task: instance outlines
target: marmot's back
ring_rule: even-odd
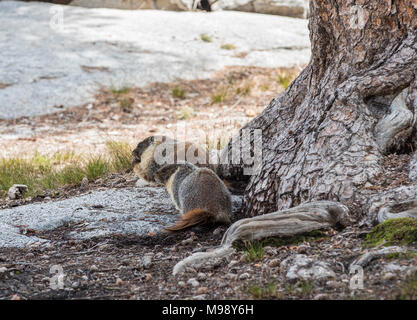
[[[231,194],[224,184],[212,170],[205,168],[199,168],[189,163],[168,165],[161,168],[155,175],[157,181],[163,183],[166,187],[172,199],[183,215],[181,217],[173,227],[166,228],[171,231],[179,231],[194,225],[210,222],[230,223],[232,211]]]
[[[197,208],[205,210],[212,214],[215,222],[230,223],[230,214],[232,210],[231,196],[229,191],[222,181],[217,176],[212,170],[204,168],[199,168],[188,175],[182,182],[178,192],[178,197],[182,203],[180,204],[184,213]]]

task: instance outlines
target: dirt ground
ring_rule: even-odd
[[[270,101],[278,96],[291,81],[296,77],[300,70],[294,68],[288,69],[279,68],[273,69],[250,67],[228,67],[211,79],[186,81],[182,80],[172,83],[153,83],[143,88],[103,88],[96,96],[96,102],[61,110],[62,106],[56,106],[57,113],[28,118],[24,117],[13,120],[0,120],[0,157],[29,156],[35,153],[50,154],[60,151],[74,151],[78,153],[99,153],[104,151],[106,141],[113,140],[128,142],[133,145],[149,135],[162,134],[193,142],[206,143],[206,133],[210,133],[210,142],[215,144],[220,137],[223,144],[243,125],[259,114]]]
[[[403,259],[393,260],[382,258],[373,261],[364,270],[364,288],[360,290],[351,290],[349,286],[351,277],[348,272],[350,263],[361,253],[360,245],[366,233],[362,230],[348,228],[342,231],[328,230],[323,238],[297,244],[278,247],[265,247],[263,260],[247,262],[243,252],[235,254],[230,263],[226,262],[214,269],[200,270],[188,269],[185,275],[174,277],[171,274],[173,266],[197,248],[219,244],[224,229],[203,228],[178,235],[143,236],[114,236],[81,241],[68,239],[66,234],[75,226],[66,226],[47,233],[36,233],[36,236],[53,240],[52,246],[47,248],[19,249],[0,249],[0,267],[7,270],[0,273],[0,299],[205,299],[396,299],[401,297],[401,287],[407,276],[406,272],[398,270],[394,272],[384,272],[384,267],[393,262],[403,270],[415,266],[416,259]],[[298,281],[288,281],[280,270],[279,262],[295,252],[317,258],[330,264],[336,274],[336,278],[310,282]],[[55,289],[50,286],[55,283],[52,265],[62,266],[63,280],[63,289]],[[146,256],[151,256],[151,261],[148,265],[141,260]],[[191,284],[190,278],[195,278],[197,284]],[[410,246],[410,250],[415,251],[417,246]]]
[[[84,240],[69,239],[68,233],[78,226],[66,225],[50,232],[25,231],[52,241],[51,246],[19,249],[0,248],[0,299],[272,299],[397,299],[402,297],[408,270],[415,266],[417,259],[408,257],[396,259],[380,258],[372,261],[364,270],[364,289],[350,290],[349,264],[367,250],[362,245],[368,229],[350,227],[343,230],[330,229],[318,238],[276,247],[264,247],[263,258],[248,261],[243,250],[237,253],[229,260],[213,269],[203,270],[188,269],[185,274],[173,278],[172,271],[174,265],[197,249],[215,246],[219,244],[226,227],[201,227],[176,235],[167,234],[138,236],[115,235]],[[299,70],[236,67],[226,69],[212,79],[153,84],[143,88],[103,88],[94,103],[62,110],[50,115],[12,120],[0,120],[0,157],[29,156],[35,152],[51,154],[60,150],[74,150],[78,153],[102,152],[108,139],[127,141],[133,145],[150,134],[172,134],[179,139],[205,143],[200,136],[192,133],[199,129],[203,131],[214,130],[223,138],[231,135],[257,114],[284,89],[286,81],[283,76],[294,77]],[[280,267],[280,263],[294,252],[329,263],[336,275],[333,279],[310,281],[289,281]],[[411,183],[405,173],[410,155],[401,154],[387,156],[384,161],[385,175],[371,188],[380,189]],[[63,188],[55,198],[60,199],[84,193],[90,190],[133,185],[135,181],[132,171],[122,174],[116,174],[89,184],[88,188],[74,187]],[[40,202],[49,194],[29,200],[1,201],[0,208],[19,206],[29,202]],[[51,266],[60,266],[63,288],[53,288],[56,278]],[[224,142],[213,137],[214,147]],[[417,245],[409,245],[408,251],[417,251]],[[387,266],[396,265],[396,270],[387,271]]]

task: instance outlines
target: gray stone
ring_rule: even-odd
[[[189,284],[193,287],[197,287],[201,284],[194,278],[190,278],[187,282],[187,284]]]
[[[28,188],[26,185],[20,184],[14,184],[13,186],[9,188],[8,192],[8,196],[10,200],[20,199],[24,197],[24,193],[26,192]]]
[[[217,0],[212,6],[212,10],[233,10],[249,12],[254,12],[258,13],[278,15],[299,18],[307,18],[309,15],[309,0]]]
[[[329,266],[328,264],[322,261],[315,260],[305,255],[300,254],[296,254],[284,260],[281,264],[281,271],[285,273],[288,280],[295,280],[299,279],[306,280],[320,280],[328,278],[333,278],[336,276],[333,270]]]
[[[82,188],[86,188],[88,185],[89,181],[87,177],[84,177],[81,182],[81,186]]]
[[[280,259],[273,259],[268,262],[268,266],[272,268],[274,267],[278,267],[280,264]]]
[[[400,271],[407,269],[407,266],[402,266],[394,263],[390,263],[384,266],[384,271],[388,273]]]
[[[152,266],[153,262],[153,257],[149,255],[145,255],[141,260],[141,264],[144,269],[148,269]]]
[[[24,247],[30,245],[46,244],[48,240],[21,234],[16,225],[24,225],[28,228],[37,231],[53,230],[59,226],[76,224],[68,234],[72,239],[82,239],[113,234],[146,234],[150,232],[156,233],[162,230],[163,226],[174,223],[177,218],[177,212],[165,190],[161,188],[139,188],[130,187],[122,189],[111,189],[103,191],[98,191],[64,200],[30,204],[8,209],[0,210],[0,247]]]
[[[250,277],[249,273],[243,273],[239,275],[239,280],[245,280],[250,278]]]
[[[197,278],[199,281],[203,281],[207,279],[207,275],[204,273],[198,273]]]

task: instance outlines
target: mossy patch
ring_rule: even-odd
[[[297,235],[289,237],[274,238],[270,238],[263,240],[263,246],[269,246],[278,247],[292,245],[297,245],[304,242],[314,242],[322,239],[326,237],[326,233],[324,231],[320,230],[314,230],[314,231],[304,234]]]
[[[385,258],[389,260],[400,259],[413,259],[417,257],[417,252],[413,252],[409,251],[410,252],[396,252],[385,255]]]
[[[373,228],[367,235],[364,245],[370,247],[374,247],[380,245],[390,246],[395,245],[406,245],[413,242],[417,241],[417,220],[409,218],[396,218],[387,220]]]

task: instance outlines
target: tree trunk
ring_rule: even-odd
[[[259,172],[250,177],[244,193],[244,216],[250,217],[296,206],[307,201],[320,200],[340,201],[349,207],[357,220],[367,212],[361,192],[375,185],[379,176],[384,174],[381,165],[385,154],[404,149],[405,143],[411,143],[417,109],[417,0],[310,0],[310,17],[309,24],[312,53],[311,61],[298,77],[281,96],[271,101],[264,111],[241,130],[262,129],[262,164]],[[243,173],[241,165],[229,163],[227,167],[229,173],[233,173],[233,179],[242,178]],[[233,140],[223,152],[231,158],[232,150],[237,144]],[[253,148],[253,141],[242,148]]]

